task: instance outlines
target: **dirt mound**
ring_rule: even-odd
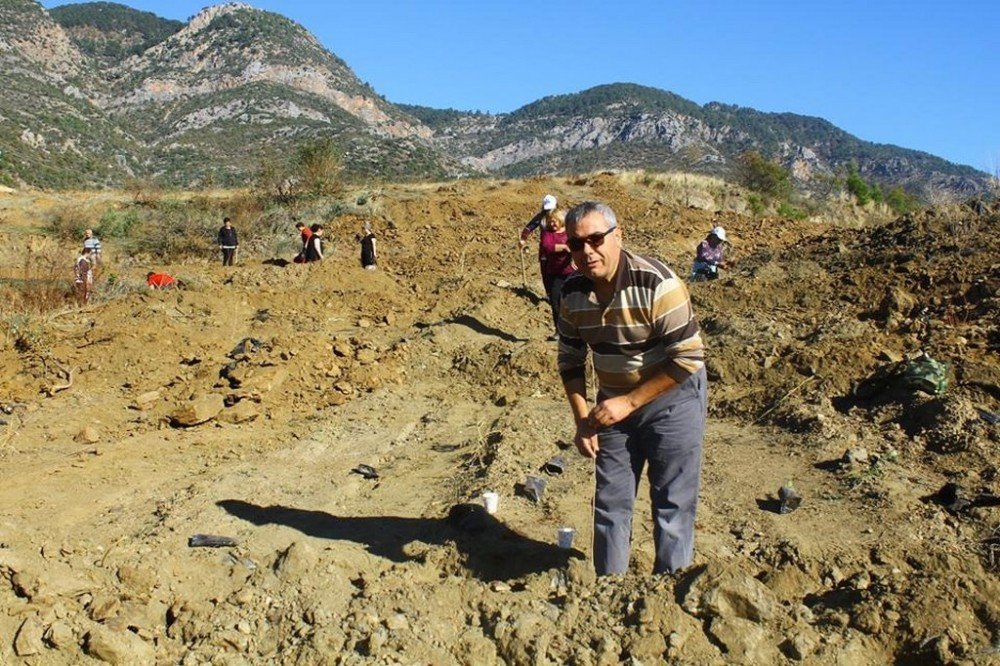
[[[995,663],[1000,649],[1000,510],[988,503],[943,503],[938,489],[951,482],[973,497],[998,493],[1000,386],[1000,219],[989,205],[920,213],[871,227],[751,218],[672,203],[635,180],[601,174],[571,179],[385,187],[369,202],[372,216],[345,215],[327,224],[331,258],[319,265],[275,265],[271,257],[244,255],[232,270],[198,260],[163,268],[189,279],[187,290],[151,292],[141,286],[145,268],[104,243],[119,284],[100,282],[95,305],[8,319],[0,353],[0,656],[3,663],[582,663]],[[531,254],[523,272],[515,248],[518,231],[549,191],[567,205],[591,197],[608,201],[620,215],[627,245],[687,272],[695,245],[715,223],[727,227],[737,267],[717,281],[690,285],[709,350],[711,409],[695,565],[676,577],[652,577],[652,537],[643,490],[636,519],[632,568],[624,577],[597,580],[590,565],[592,466],[571,450],[571,419],[557,378],[549,315]],[[939,394],[872,382],[924,353],[946,367],[947,387]],[[11,262],[42,241],[27,207],[1,229]],[[362,271],[354,234],[370,218],[379,237],[380,270]],[[780,514],[777,490],[790,484],[804,497],[800,509]],[[237,545],[215,549],[188,546],[195,533],[230,537]],[[497,514],[485,514],[478,499],[488,489],[501,495]],[[573,549],[558,548],[555,532],[565,525],[577,530]],[[528,491],[529,477],[545,482],[541,498]],[[544,464],[558,454],[567,462],[562,473]]]

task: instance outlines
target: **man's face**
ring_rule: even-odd
[[[85,238],[89,238],[92,237],[92,230],[88,229],[86,230],[85,231]]]
[[[569,239],[582,239],[589,238],[592,242],[585,242],[580,250],[571,250],[574,263],[586,277],[596,281],[610,282],[614,277],[617,269],[621,247],[620,232],[617,228],[599,239],[597,238],[608,230],[608,224],[600,212],[594,211],[585,216],[569,229],[567,233]]]

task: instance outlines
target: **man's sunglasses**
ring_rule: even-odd
[[[589,245],[593,248],[599,247],[604,243],[605,237],[617,228],[615,225],[603,232],[596,233],[583,237],[571,237],[567,239],[566,244],[571,251],[579,251],[583,249],[585,244]]]

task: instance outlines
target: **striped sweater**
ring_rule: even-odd
[[[623,395],[661,371],[680,383],[704,366],[703,345],[686,286],[678,276],[661,262],[622,250],[618,266],[614,296],[606,308],[601,307],[593,291],[591,280],[577,271],[569,277],[563,287],[559,321],[559,337],[558,368],[564,382],[584,376],[588,346],[593,353],[594,366],[602,395],[608,397]]]

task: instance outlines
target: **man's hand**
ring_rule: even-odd
[[[594,428],[585,422],[580,422],[577,426],[574,442],[581,455],[588,458],[596,459],[599,448],[598,436]]]
[[[597,404],[590,412],[588,417],[589,425],[596,430],[608,426],[618,423],[626,419],[636,409],[628,395],[624,395],[608,399]]]

